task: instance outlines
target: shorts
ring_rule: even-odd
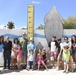
[[[76,53],[76,48],[74,51],[75,55]]]
[[[70,52],[70,56],[74,54],[76,54],[76,50],[71,50]]]
[[[62,58],[62,53],[58,55],[58,58]]]
[[[67,64],[69,64],[69,61],[64,60],[64,65]]]
[[[27,56],[26,50],[23,50],[22,54],[24,55],[22,56]]]
[[[51,52],[50,60],[51,59],[52,60],[56,60],[56,54],[57,56],[56,52]]]
[[[29,61],[29,65],[32,66],[33,65],[33,61]]]

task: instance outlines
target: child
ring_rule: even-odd
[[[64,74],[65,72],[68,73],[69,66],[69,62],[70,50],[68,48],[70,47],[66,44],[64,45],[63,46],[63,54],[64,66]]]
[[[53,67],[52,65],[52,68],[55,68],[55,63],[57,59],[57,52],[56,47],[57,49],[57,43],[55,35],[54,37],[53,35],[52,40],[49,44],[48,46],[49,48],[50,55],[50,59],[52,63]]]
[[[12,50],[15,51],[17,54],[17,66],[19,70],[20,68],[20,66],[22,54],[21,46],[19,44],[18,49],[19,50]]]
[[[43,66],[44,64],[44,66],[46,69],[47,71],[48,69],[46,65],[43,60],[42,55],[42,53],[40,49],[39,50],[37,55],[38,65],[38,71],[40,67],[41,62]]]
[[[29,54],[28,59],[29,65],[28,69],[29,71],[31,67],[33,71],[33,64],[34,54],[32,50],[29,50]]]
[[[47,57],[46,50],[47,49],[43,48],[42,53],[42,57],[45,64],[47,64]]]

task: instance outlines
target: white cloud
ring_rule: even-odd
[[[4,29],[4,25],[0,25],[0,29]]]
[[[7,25],[6,28],[4,25],[0,25],[0,29],[7,29]]]
[[[38,1],[32,1],[33,4],[40,4],[40,2]]]

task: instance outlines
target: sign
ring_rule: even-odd
[[[34,5],[30,4],[29,6],[28,4],[28,28],[27,26],[28,30],[28,41],[30,38],[34,38]]]

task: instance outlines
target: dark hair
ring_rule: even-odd
[[[1,35],[0,37],[0,45],[1,43]]]
[[[71,39],[71,43],[74,44],[72,43],[76,42],[76,36],[74,35],[72,35]],[[75,42],[73,39],[73,37],[75,37]],[[73,50],[73,46],[72,44],[71,47]]]
[[[22,47],[19,43],[18,48],[20,45],[20,50],[22,50]]]
[[[75,37],[75,43],[76,41],[76,36],[74,35],[73,34],[71,38],[71,42],[73,45],[74,41],[72,37]]]
[[[1,39],[2,39],[1,43],[5,42],[4,41],[4,37],[5,36],[1,35]]]
[[[61,41],[61,39],[56,40],[59,41]]]
[[[54,36],[52,37],[56,39],[56,36]]]
[[[16,38],[13,40],[14,44],[16,39],[17,40],[17,44],[19,44],[19,42],[18,38]]]

